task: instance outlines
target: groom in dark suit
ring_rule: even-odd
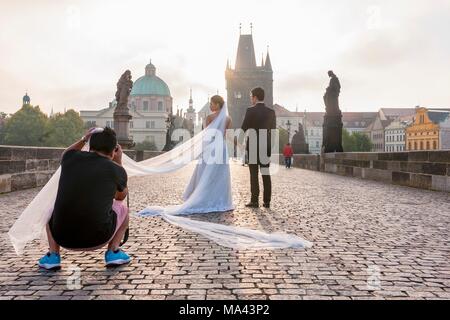
[[[265,208],[270,208],[271,196],[271,177],[269,172],[271,152],[271,130],[276,129],[276,120],[275,111],[264,104],[265,93],[262,88],[256,88],[251,91],[251,99],[253,106],[248,108],[242,126],[242,130],[248,133],[246,146],[248,155],[248,161],[250,173],[251,187],[251,201],[245,206],[253,208],[259,208],[259,179],[258,174],[259,168],[261,168],[264,190],[264,194],[263,199]]]

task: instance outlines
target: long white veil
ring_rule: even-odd
[[[260,231],[250,229],[224,225],[190,219],[181,215],[204,213],[192,203],[194,199],[208,196],[207,190],[203,190],[211,177],[211,173],[217,166],[218,161],[223,161],[222,151],[225,141],[224,136],[228,111],[226,104],[216,118],[208,127],[189,140],[170,151],[159,156],[140,162],[136,162],[124,154],[123,159],[123,165],[129,177],[173,172],[187,165],[195,160],[205,162],[205,168],[194,188],[185,194],[185,201],[182,205],[163,208],[159,207],[149,208],[155,215],[159,215],[166,221],[181,228],[198,233],[223,246],[238,249],[259,249],[298,248],[310,247],[312,243],[296,236],[283,233],[274,233],[270,234]],[[48,182],[23,212],[8,232],[11,241],[17,254],[22,254],[26,244],[42,236],[45,231],[45,227],[50,219],[56,198],[61,168],[59,168]],[[230,211],[232,207],[223,207],[214,211]]]

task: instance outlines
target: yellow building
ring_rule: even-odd
[[[414,121],[406,130],[406,147],[408,151],[423,150],[437,150],[450,149],[450,110],[440,109],[429,109],[421,107],[417,107]]]

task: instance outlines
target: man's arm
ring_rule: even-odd
[[[123,152],[121,147],[122,146],[118,145],[116,150],[117,150],[112,161],[114,162],[121,167],[122,167],[122,156]],[[121,191],[117,191],[115,196],[115,200],[122,201],[127,197],[128,193],[128,188],[126,187]]]
[[[69,151],[74,150],[81,151],[83,147],[84,147],[87,142],[84,137],[83,138],[76,142],[70,146],[63,152],[62,157]]]
[[[122,201],[127,197],[128,193],[128,188],[126,188],[121,192],[117,191],[115,196],[115,200]]]
[[[247,109],[246,112],[243,122],[241,127],[244,132],[246,132],[249,128],[250,124],[249,121],[250,123],[249,116],[249,109]]]
[[[276,129],[276,116],[275,111],[272,111],[272,114],[271,125],[270,129]]]
[[[70,146],[66,149],[64,151],[62,155],[63,156],[69,151],[74,150],[81,151],[82,149],[88,141],[89,139],[97,128],[91,128],[86,134],[86,135],[81,138],[81,139]]]

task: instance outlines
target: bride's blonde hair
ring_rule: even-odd
[[[225,102],[223,98],[219,95],[215,95],[211,98],[211,102],[215,104],[218,104],[220,108],[221,110],[222,108],[223,107]]]

